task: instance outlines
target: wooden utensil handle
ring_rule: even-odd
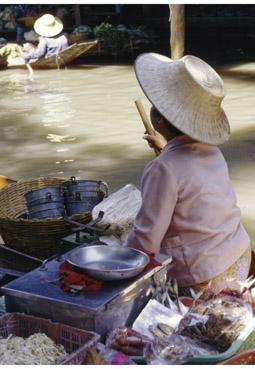
[[[141,101],[140,100],[136,100],[135,102],[136,106],[141,118],[145,128],[148,134],[153,134],[153,130],[149,120],[147,116]]]
[[[139,113],[145,128],[147,133],[150,135],[153,135],[153,129],[146,113],[142,104],[141,100],[137,99],[139,100],[135,100],[135,104]],[[154,151],[157,156],[160,154],[160,150],[156,148],[154,148]]]

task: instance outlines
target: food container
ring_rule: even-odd
[[[76,328],[59,323],[54,323],[50,320],[20,313],[9,313],[0,317],[0,334],[3,338],[7,338],[11,334],[25,338],[35,333],[44,333],[55,342],[55,344],[62,344],[69,355],[58,364],[64,365],[65,364],[78,365],[82,364],[85,358],[87,349],[92,348],[99,342],[100,336],[94,332],[84,330]]]
[[[65,193],[65,202],[67,214],[69,216],[76,214],[80,214],[92,211],[93,207],[103,200],[108,194],[108,187],[106,183],[101,181],[91,180],[77,180],[74,176],[64,183]]]
[[[60,187],[46,187],[48,188],[43,188],[29,191],[24,195],[26,199],[28,211],[28,215],[29,219],[38,219],[56,217],[64,216],[65,213],[64,198],[62,193]]]

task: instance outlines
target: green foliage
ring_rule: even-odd
[[[105,34],[106,33],[110,30],[113,30],[114,28],[115,27],[111,24],[106,22],[102,22],[102,23],[94,27],[93,31],[95,35],[96,36],[100,37],[100,36]]]
[[[20,56],[20,52],[17,46],[18,45],[12,44],[8,44],[4,46],[0,49],[0,56],[6,57],[11,56],[15,58],[16,57]]]
[[[125,34],[125,32],[119,31],[116,27],[109,23],[105,22],[104,22],[99,25],[95,26],[94,31],[93,29],[94,34],[103,44],[103,46],[107,52],[109,52],[112,54],[116,54],[120,52],[123,48],[123,47],[128,40],[128,35]]]

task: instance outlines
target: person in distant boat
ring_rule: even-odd
[[[28,29],[25,24],[25,19],[28,15],[28,10],[29,6],[27,4],[21,5],[23,4],[17,4],[14,8],[14,19],[16,30],[16,42],[21,45],[24,40],[24,34]]]
[[[61,33],[63,29],[63,25],[62,21],[58,18],[50,14],[45,14],[39,18],[35,21],[34,28],[35,32],[40,36],[38,46],[34,49],[28,53],[23,55],[25,61],[27,64],[30,60],[37,59],[44,57],[48,57],[59,53],[64,50],[68,47],[68,41],[65,35]]]

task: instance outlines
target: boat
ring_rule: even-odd
[[[5,57],[1,56],[0,57],[0,69],[6,69],[8,64],[7,63],[7,59]]]
[[[98,45],[98,41],[96,40],[80,43],[75,43],[71,45],[64,50],[54,55],[47,57],[43,57],[29,63],[30,66],[34,69],[49,69],[60,68],[64,67],[77,58],[81,55],[90,51]],[[23,58],[19,57],[8,61],[8,67],[25,67],[26,65]],[[18,58],[19,60],[14,61]]]

